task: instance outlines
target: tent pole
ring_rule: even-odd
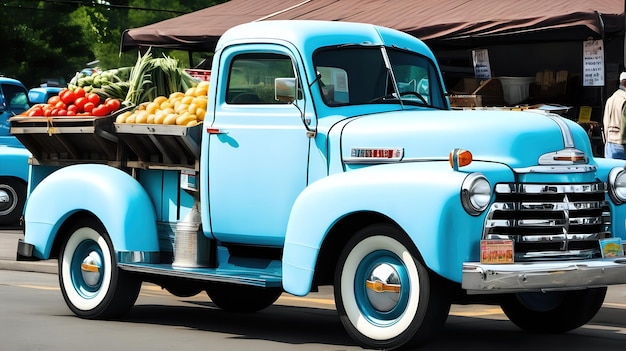
[[[601,14],[597,11],[595,11],[598,17],[599,25],[601,33],[601,38],[603,46],[603,64],[604,84],[599,88],[601,88],[600,95],[600,106],[604,107],[605,103],[605,88],[607,83],[606,66],[606,54],[605,37],[605,33],[604,22],[603,22]]]

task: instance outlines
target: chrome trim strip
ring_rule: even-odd
[[[539,166],[534,166],[522,168],[514,168],[513,170],[517,173],[523,174],[530,173],[576,173],[595,172],[598,168],[594,165],[543,165]]]
[[[564,165],[583,164],[587,164],[589,160],[586,154],[579,150],[571,148],[561,150],[547,153],[540,156],[538,160],[539,165]],[[558,158],[563,158],[566,160],[558,160]],[[572,158],[577,160],[571,160]]]
[[[239,270],[228,272],[214,268],[179,268],[175,267],[170,264],[156,264],[134,263],[121,263],[118,268],[126,271],[154,275],[165,276],[209,282],[216,282],[255,286],[267,288],[272,287],[282,287],[282,276],[280,272],[271,273],[265,272]]]
[[[376,158],[378,159],[369,158],[347,157],[343,158],[343,162],[346,164],[387,164],[405,162],[449,162],[448,158],[443,159],[439,158],[416,157],[408,158],[403,155],[401,159],[392,159]]]
[[[607,188],[606,183],[565,184],[518,184],[517,189],[514,188],[516,184],[508,183],[500,183],[495,185],[495,192],[503,194],[560,194],[581,193],[585,194],[594,193],[604,193]]]
[[[572,261],[560,261],[506,264],[498,265],[483,264],[476,262],[463,262],[462,287],[470,294],[481,294],[515,292],[530,292],[566,290],[595,287],[626,283],[626,257],[619,258]]]
[[[374,159],[370,158],[356,158],[350,157],[344,159],[344,163],[347,164],[373,164],[371,165],[380,164],[385,164],[400,163],[408,160],[396,159],[382,159],[378,158]]]
[[[573,136],[571,131],[569,127],[565,122],[562,117],[554,114],[546,114],[546,116],[554,121],[558,125],[561,130],[562,135],[565,148],[571,148],[575,147]]]
[[[506,212],[521,211],[547,211],[572,210],[595,209],[601,209],[608,203],[605,201],[589,201],[567,202],[568,203],[560,202],[542,202],[538,203],[528,202],[500,202],[492,204],[492,209]],[[520,208],[515,208],[517,203]]]
[[[521,243],[554,243],[558,241],[568,240],[571,241],[600,240],[607,234],[604,232],[598,232],[596,233],[565,234],[540,234],[526,235],[516,239],[512,239],[510,235],[502,234],[490,234],[484,239],[491,240],[514,240]],[[538,251],[537,254],[542,254],[548,251]],[[558,252],[563,256],[563,250]]]
[[[541,165],[539,166],[534,166],[522,168],[513,168],[514,172],[519,174],[536,173],[544,173],[548,174],[553,173],[580,173],[593,172],[597,171],[597,167],[594,165]],[[448,162],[448,159],[422,158],[403,158],[398,160],[396,159],[388,160],[390,159],[368,159],[349,157],[343,159],[344,164],[385,164],[411,162]]]
[[[135,251],[117,251],[116,256],[117,262],[121,264],[128,263],[158,263],[160,258],[159,252]]]

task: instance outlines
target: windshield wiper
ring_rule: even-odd
[[[383,103],[395,101],[402,103],[400,104],[408,103],[412,105],[416,105],[428,107],[434,107],[433,105],[429,104],[427,100],[420,94],[416,92],[410,91],[406,91],[408,92],[403,92],[399,93],[400,97],[398,99],[398,94],[394,93],[388,94],[383,96],[377,97],[369,101],[368,103]],[[417,101],[412,99],[402,99],[403,96],[408,96],[408,95],[417,97],[421,101]]]

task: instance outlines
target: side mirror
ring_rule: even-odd
[[[275,100],[283,102],[292,103],[296,98],[296,93],[297,89],[296,78],[275,78]]]

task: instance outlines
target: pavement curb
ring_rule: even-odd
[[[42,260],[17,260],[18,255],[17,250],[19,240],[23,240],[24,236],[23,230],[19,228],[8,228],[8,229],[0,231],[0,270],[6,270],[43,273],[58,274],[58,259]]]
[[[0,270],[24,271],[25,272],[37,272],[41,273],[58,274],[58,265],[57,260],[35,261],[22,261],[0,260]]]

